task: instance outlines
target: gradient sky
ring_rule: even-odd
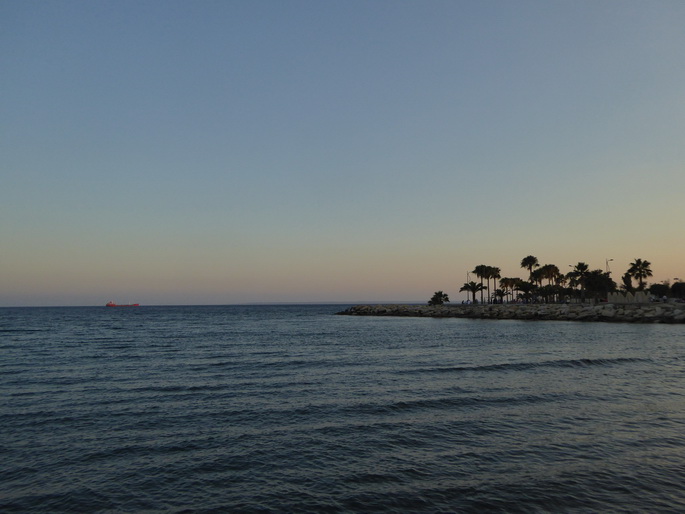
[[[0,305],[102,305],[108,300],[149,304],[214,304],[264,302],[425,301],[438,289],[461,301],[466,272],[481,264],[501,267],[503,276],[527,276],[518,263],[529,253],[564,270],[581,260],[603,269],[608,258],[616,281],[635,257],[651,261],[655,282],[685,275],[685,1],[674,0],[310,1],[0,1]]]

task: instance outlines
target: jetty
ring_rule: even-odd
[[[547,304],[543,303],[527,304],[512,303],[508,304],[472,304],[440,305],[436,306],[395,304],[385,305],[359,305],[353,306],[336,314],[354,316],[380,316],[483,319],[496,320],[538,320],[643,323],[685,323],[685,303],[655,303],[638,304],[616,304],[610,303],[588,304]]]

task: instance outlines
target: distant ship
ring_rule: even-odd
[[[126,304],[117,304],[111,301],[110,301],[106,303],[106,307],[138,307],[139,305],[140,304],[136,303],[130,304],[132,303]]]

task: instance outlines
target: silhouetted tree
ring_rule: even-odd
[[[559,269],[556,265],[552,264],[546,264],[536,271],[540,271],[540,277],[548,280],[548,285],[552,285],[558,275],[560,274]]]
[[[542,268],[538,268],[538,269],[533,270],[531,274],[530,281],[534,283],[539,287],[540,287],[544,284],[542,284],[544,276],[543,270]]]
[[[449,298],[447,294],[442,292],[443,291],[438,291],[433,294],[432,298],[428,301],[428,305],[434,306],[438,305],[442,305],[445,303],[449,303]]]
[[[498,288],[493,294],[493,300],[497,303],[504,303],[504,299],[507,295],[507,293],[504,289]]]
[[[652,284],[649,286],[648,291],[651,295],[658,297],[658,298],[667,297],[671,295],[671,287],[667,280],[666,282]]]
[[[480,288],[481,296],[481,304],[483,301],[483,291],[487,289],[483,284],[483,279],[487,277],[488,275],[489,266],[483,264],[476,266],[472,272],[480,279],[481,289]]]
[[[532,298],[532,292],[536,290],[537,286],[532,282],[520,280],[516,285],[515,289],[521,293],[520,296],[527,304]]]
[[[529,273],[529,279],[532,283],[533,279],[533,268],[539,267],[539,263],[537,257],[530,255],[524,258],[523,258],[520,264],[521,268],[528,269]]]
[[[632,284],[632,281],[631,276],[629,272],[626,272],[622,277],[622,284],[621,288],[625,290],[626,292],[633,293],[635,290]]]
[[[469,281],[471,282],[466,283],[460,288],[460,292],[466,291],[472,294],[472,300],[474,304],[477,303],[476,297],[476,293],[483,290],[485,288],[481,282],[480,284],[473,281]]]
[[[572,288],[576,287],[580,287],[580,295],[581,301],[584,301],[586,288],[586,280],[590,272],[589,269],[589,265],[582,261],[577,263],[567,275],[569,279],[569,283]],[[578,297],[577,293],[573,294]]]
[[[627,272],[634,278],[638,280],[638,290],[644,290],[644,280],[648,277],[652,277],[651,263],[648,261],[640,259],[635,259],[634,263],[631,263],[629,268]]]
[[[517,284],[522,279],[505,277],[500,279],[500,286],[506,291],[507,295],[511,294],[513,300],[513,292]]]
[[[675,282],[671,287],[671,295],[676,298],[685,299],[685,282]]]
[[[595,300],[607,298],[609,292],[614,292],[617,288],[616,283],[611,278],[609,273],[600,269],[596,269],[588,273],[588,274],[585,278],[585,286],[587,293],[591,295]]]
[[[499,267],[488,266],[487,274],[488,286],[488,290],[491,291],[496,291],[498,288],[497,284],[497,280],[501,278],[501,271]],[[490,279],[494,280],[492,288],[490,288]],[[494,299],[494,292],[493,293],[490,297]]]
[[[578,262],[571,271],[567,275],[570,281],[570,285],[573,287],[579,286],[582,292],[585,288],[585,280],[590,272],[589,267],[586,263],[582,262]]]

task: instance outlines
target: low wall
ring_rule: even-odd
[[[419,305],[358,305],[337,313],[341,315],[364,316],[400,316],[415,317],[495,319],[589,321],[644,323],[685,323],[685,304],[659,303],[650,304],[607,304],[589,305],[567,304],[514,304],[433,306]]]
[[[649,303],[650,299],[650,295],[642,291],[637,292],[633,293],[616,292],[608,294],[608,303],[621,304],[636,304]]]

